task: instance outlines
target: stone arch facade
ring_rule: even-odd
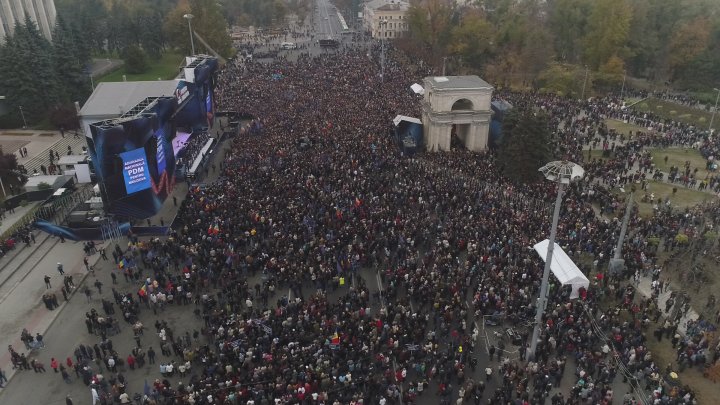
[[[428,151],[445,151],[450,150],[452,128],[456,126],[456,133],[467,149],[473,151],[486,151],[488,144],[489,128],[492,112],[490,106],[493,87],[477,76],[444,76],[442,77],[429,77],[424,79],[424,95],[422,116],[425,146]]]

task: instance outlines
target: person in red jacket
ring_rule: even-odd
[[[51,362],[50,365],[53,370],[57,373],[58,371],[59,365],[58,361],[54,358],[51,358]]]
[[[126,361],[128,366],[133,370],[135,369],[135,363],[136,361],[133,355],[131,354],[129,354]]]

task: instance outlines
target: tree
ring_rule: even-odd
[[[625,47],[627,43],[632,11],[626,0],[596,0],[594,4],[588,22],[588,30],[584,39],[585,51],[584,60],[594,70],[603,64],[613,55],[622,55],[626,52]]]
[[[600,67],[598,72],[594,76],[594,84],[596,89],[609,92],[618,89],[621,85],[625,72],[625,66],[624,61],[614,54],[605,64]]]
[[[58,16],[54,30],[52,39],[53,59],[56,75],[59,79],[59,84],[61,88],[60,99],[65,102],[84,101],[91,90],[88,76],[84,71],[84,66],[87,61],[82,59],[84,57],[76,45],[78,43],[75,38],[72,31],[62,16]]]
[[[704,17],[700,17],[686,23],[679,27],[672,36],[669,45],[669,66],[674,78],[678,77],[683,68],[704,51],[708,47],[710,38],[711,30],[710,24],[708,19]]]
[[[515,107],[504,119],[502,130],[502,136],[498,153],[498,159],[505,176],[515,183],[531,183],[541,178],[538,169],[547,163],[552,157],[550,145],[550,133],[548,119],[544,113],[536,112],[531,109],[523,109]]]
[[[186,4],[181,3],[166,16],[164,26],[165,36],[173,46],[181,49],[188,54],[190,53],[190,42],[188,36],[188,22],[183,16],[189,13],[194,16],[191,21],[193,31],[202,37],[214,51],[225,57],[230,57],[235,54],[231,39],[227,29],[227,23],[221,12],[220,6],[213,0],[191,0]],[[199,42],[195,41],[199,47]]]
[[[555,0],[550,3],[549,20],[547,25],[551,32],[554,38],[555,49],[561,62],[570,63],[578,63],[582,54],[582,39],[584,36],[588,17],[590,13],[591,3],[587,0]]]
[[[537,84],[540,91],[545,92],[555,93],[562,96],[577,98],[581,97],[583,85],[585,85],[585,91],[586,95],[592,93],[593,83],[592,75],[588,74],[587,83],[585,83],[585,69],[575,65],[557,63],[549,64],[547,69],[540,73],[537,79]]]
[[[469,11],[463,15],[459,25],[452,29],[450,42],[448,46],[448,53],[462,57],[466,63],[476,68],[480,68],[483,64],[490,53],[492,48],[493,32],[493,26],[477,11]]]
[[[6,38],[6,42],[2,49],[2,58],[0,58],[0,70],[4,74],[3,80],[0,84],[0,89],[4,94],[9,105],[16,109],[22,106],[27,118],[32,121],[42,116],[50,106],[54,105],[59,100],[59,83],[54,66],[52,46],[41,34],[32,20],[27,15],[24,24],[16,24],[13,36]]]
[[[125,68],[128,73],[135,74],[144,73],[149,67],[146,54],[139,46],[135,45],[130,45],[123,50],[123,55],[125,66]]]
[[[442,0],[427,0],[417,4],[411,5],[406,14],[408,25],[409,37],[414,39],[420,43],[422,48],[427,47],[430,51],[432,59],[437,62],[441,56],[451,36],[452,24],[452,19],[454,11],[451,5]]]

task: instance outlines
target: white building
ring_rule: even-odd
[[[31,20],[35,22],[39,30],[46,39],[51,40],[52,34],[56,19],[56,12],[54,0],[0,0],[0,42],[4,42],[5,37],[13,34],[16,23],[24,24],[26,14],[30,16]]]
[[[403,36],[408,29],[408,23],[406,19],[406,14],[410,5],[408,2],[397,0],[373,0],[365,3],[363,11],[363,23],[366,31],[370,32],[373,38],[397,38]]]

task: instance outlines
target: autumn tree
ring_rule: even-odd
[[[567,96],[575,98],[581,98],[583,87],[585,87],[585,96],[592,94],[593,84],[593,75],[587,72],[587,80],[585,69],[577,65],[556,63],[552,63],[544,71],[540,73],[537,79],[537,84],[540,91],[543,92],[555,93],[561,96]]]
[[[493,27],[483,16],[478,10],[472,10],[464,14],[461,19],[459,24],[452,29],[450,42],[447,48],[450,55],[462,57],[465,62],[475,68],[480,68],[484,63],[492,48],[493,34]]]
[[[406,15],[408,22],[409,37],[420,43],[422,47],[427,47],[434,61],[438,61],[451,36],[453,10],[453,6],[444,0],[426,0],[410,6]]]
[[[621,55],[625,52],[632,14],[632,10],[626,0],[596,0],[594,4],[588,20],[588,28],[584,40],[585,51],[584,60],[593,69],[597,69],[613,55]]]
[[[166,35],[171,44],[189,54],[191,46],[188,36],[188,22],[183,16],[188,13],[194,15],[191,22],[193,31],[203,38],[213,50],[225,57],[231,57],[234,53],[230,36],[227,29],[227,23],[222,13],[220,5],[215,0],[190,0],[186,3],[182,2],[166,16],[164,26]],[[198,41],[195,41],[197,49],[203,46]]]
[[[577,63],[581,60],[583,46],[582,39],[584,37],[586,26],[592,3],[588,0],[556,0],[549,3],[549,20],[547,25],[553,36],[555,48],[560,61],[568,63]]]
[[[669,54],[668,61],[673,77],[677,77],[684,67],[688,65],[692,60],[700,54],[708,47],[710,36],[710,24],[708,19],[704,17],[700,17],[686,23],[679,27],[672,36],[669,45]]]

